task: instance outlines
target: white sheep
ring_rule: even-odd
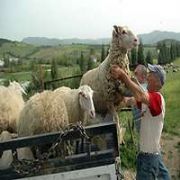
[[[67,125],[68,123],[68,118],[65,104],[61,97],[57,96],[51,91],[43,91],[45,92],[35,94],[35,95],[30,98],[26,103],[20,114],[19,120],[17,126],[17,128],[18,136],[22,137],[23,136],[29,136],[31,135],[44,133],[53,131],[57,131],[62,130],[63,126]]]
[[[7,87],[3,86],[0,86],[0,133],[5,130],[7,130],[11,132],[16,132],[16,124],[19,117],[20,112],[24,106],[24,102],[23,98],[22,93],[25,93],[26,94],[24,90],[19,83],[18,83],[14,81],[12,82],[9,83],[11,84]]]
[[[62,131],[64,127],[68,125],[68,117],[66,107],[64,102],[60,96],[56,96],[56,94],[51,91],[44,91],[44,92],[33,95],[26,103],[20,114],[19,120],[17,126],[17,132],[19,137],[31,136],[33,135],[40,134],[48,132]],[[25,152],[29,151],[31,155],[33,153],[29,147],[24,147],[19,149],[21,150],[20,156],[22,156],[18,159],[29,159],[33,160],[33,156],[29,156],[29,155],[30,154]]]
[[[81,86],[77,89],[71,89],[67,87],[62,87],[58,88],[53,92],[58,95],[56,96],[61,96],[63,99],[65,103],[67,110],[68,115],[69,123],[76,123],[79,121],[80,121],[85,125],[87,125],[89,120],[89,116],[92,119],[96,118],[95,117],[95,110],[93,100],[93,91],[88,85],[84,85],[82,86]]]
[[[93,99],[96,111],[100,113],[106,113],[108,112],[112,114],[115,122],[116,122],[117,126],[118,136],[118,143],[120,144],[122,140],[122,138],[119,118],[115,108],[119,106],[123,99],[123,95],[125,94],[126,89],[124,84],[117,80],[114,80],[111,76],[110,71],[111,65],[115,64],[120,66],[127,74],[130,74],[129,67],[129,62],[127,54],[129,50],[138,45],[138,40],[137,36],[133,34],[131,30],[130,30],[126,27],[114,26],[114,29],[112,35],[112,40],[108,56],[106,58],[98,67],[91,70],[85,73],[82,78],[80,84],[81,85],[87,84],[88,85],[95,91]]]
[[[6,169],[10,167],[13,161],[13,157],[12,150],[5,150],[0,157],[0,170]],[[19,160],[26,159],[34,159],[33,155],[30,149],[31,148],[18,148],[17,151],[17,157]],[[0,142],[2,142],[7,141],[12,139],[17,138],[17,134],[8,132],[9,131],[3,131],[0,135]]]
[[[46,91],[37,94],[30,98],[27,102],[20,115],[18,126],[18,136],[26,136],[43,133],[63,130],[69,123],[74,123],[78,121],[82,121],[86,113],[90,115],[91,117],[95,118],[95,112],[94,105],[92,99],[93,92],[89,86],[86,85],[79,87],[79,89],[72,89],[65,87],[59,88],[54,91]]]
[[[13,160],[13,158],[12,151],[10,150],[5,151],[3,152],[1,157],[0,160],[0,169],[5,169],[9,168]],[[0,142],[5,142],[3,141],[11,140],[12,138],[11,134],[7,131],[3,131],[0,135]]]
[[[79,121],[85,122],[83,118],[85,118],[87,113],[91,118],[95,118],[95,110],[92,98],[93,94],[92,90],[89,86],[85,85],[75,89],[71,89],[67,87],[63,87],[59,88],[54,91],[45,91],[41,93],[35,95],[29,99],[21,112],[18,125],[18,136],[22,137],[23,136],[27,136],[49,132],[60,131],[67,127],[68,124],[72,123],[76,123]],[[21,151],[28,151],[26,146],[25,148],[21,148]],[[22,157],[25,159],[31,159],[27,156]],[[25,153],[23,152],[24,156]]]
[[[138,40],[136,36],[127,27],[114,26],[114,28],[112,36],[112,40],[108,56],[106,58],[98,67],[91,70],[85,73],[82,78],[80,84],[82,85],[86,84],[88,85],[95,91],[93,99],[94,101],[96,111],[102,113],[106,112],[112,105],[117,105],[121,102],[123,98],[122,96],[125,90],[124,84],[123,84],[112,78],[111,79],[110,71],[111,65],[115,64],[118,65],[125,70],[128,74],[130,73],[129,68],[129,61],[127,55],[128,50],[138,45]]]

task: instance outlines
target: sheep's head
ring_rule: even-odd
[[[84,86],[80,86],[79,91],[79,100],[81,108],[86,112],[87,112],[87,113],[91,118],[95,118],[95,109],[93,101],[93,90],[87,85],[82,85]]]
[[[26,94],[25,90],[23,88],[18,82],[14,81],[12,82],[10,82],[9,87],[19,94],[23,94],[22,93]]]
[[[113,33],[112,42],[117,47],[123,48],[128,50],[133,48],[137,46],[139,42],[137,37],[132,31],[127,28],[129,27],[123,26],[125,27],[117,26],[116,25],[112,27],[114,27]]]

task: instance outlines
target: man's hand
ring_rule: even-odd
[[[122,69],[117,65],[113,65],[112,64],[111,69],[110,71],[113,78],[116,79],[122,80],[125,73],[123,69]]]

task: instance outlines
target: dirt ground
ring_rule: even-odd
[[[171,177],[172,180],[180,180],[180,137],[176,136],[171,136],[167,134],[163,134],[161,144],[162,148],[162,152],[164,161],[164,163],[168,169],[170,173]],[[134,172],[130,170],[126,170],[125,172],[124,170],[124,180],[135,180],[135,172]]]
[[[162,151],[164,162],[170,173],[172,180],[180,180],[180,137],[176,136],[170,136],[167,134],[163,134],[162,139]]]

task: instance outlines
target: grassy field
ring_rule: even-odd
[[[30,71],[28,72],[24,72],[8,73],[0,73],[0,77],[1,79],[10,80],[15,80],[19,82],[26,81],[30,81],[32,78],[32,72]],[[62,66],[58,68],[58,78],[67,77],[75,75],[81,74],[80,71],[80,70],[79,66],[75,66],[65,67]],[[47,79],[45,80],[50,80],[51,78],[50,71],[47,71]],[[50,65],[49,68],[50,70]]]
[[[180,125],[179,121],[180,115],[180,109],[179,111],[180,105],[180,71],[176,72],[172,72],[172,71],[168,73],[167,74],[167,78],[166,83],[163,88],[162,91],[163,94],[165,99],[166,105],[166,109],[165,122],[164,131],[169,133],[171,134],[175,134],[180,136]],[[173,63],[180,67],[180,58]]]

